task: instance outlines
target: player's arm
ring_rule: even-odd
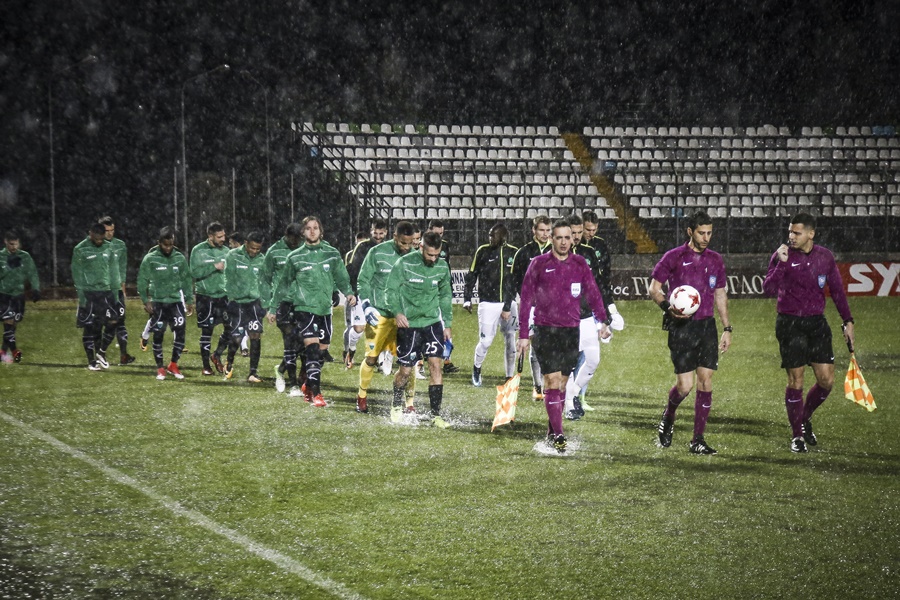
[[[193,290],[193,280],[191,270],[187,260],[182,257],[183,263],[183,272],[181,275],[181,280],[180,285],[187,311],[185,315],[189,316],[193,314],[194,301]]]
[[[150,300],[149,292],[150,276],[152,272],[149,254],[143,258],[139,269],[137,283],[137,291],[144,306],[146,312],[152,314],[152,308]]]
[[[469,269],[465,277],[465,282],[463,298],[463,307],[471,314],[471,302],[475,287],[481,267],[482,257],[485,253],[486,246],[481,246],[476,251]]]
[[[405,314],[404,297],[404,287],[403,274],[405,268],[401,259],[394,266],[388,276],[386,283],[386,290],[385,297],[388,310],[394,313],[397,327],[403,328],[408,327],[408,321]]]
[[[349,274],[339,255],[336,252],[332,271],[334,279],[335,287],[347,297],[350,307],[355,306],[356,302],[356,298],[350,280]]]
[[[854,321],[845,292],[841,275],[834,260],[832,260],[826,279],[832,300],[842,320],[842,332],[845,340],[851,348],[855,348]]]
[[[121,246],[122,250],[121,255],[119,258],[120,285],[123,296],[123,298],[126,294],[127,263],[127,247],[123,242]]]
[[[81,257],[81,253],[76,247],[71,262],[71,269],[73,281],[78,297],[79,305],[84,306],[86,299],[84,295],[84,287],[85,283],[84,278],[84,270],[83,261]]]
[[[217,271],[214,263],[206,263],[204,260],[205,256],[205,252],[202,250],[195,249],[190,258],[190,266],[193,277],[197,281],[201,281],[209,277]]]
[[[528,349],[529,345],[529,320],[530,313],[533,303],[534,293],[537,287],[537,270],[529,267],[524,276],[520,293],[519,338],[517,342],[517,355],[522,353]]]
[[[515,254],[511,273],[514,292],[521,294],[522,285],[529,265],[529,259],[525,256],[527,245],[519,249]]]
[[[731,324],[727,308],[727,292],[725,287],[720,287],[715,290],[714,296],[715,306],[723,326],[723,331],[720,342],[720,351],[723,353],[727,351],[731,344],[732,332]]]
[[[598,324],[598,331],[602,339],[607,339],[612,335],[607,323],[608,317],[600,290],[596,282],[594,270],[586,265],[582,277],[582,288],[585,294],[585,299],[591,308],[595,320]]]
[[[453,297],[451,276],[450,271],[448,266],[445,277],[442,278],[438,287],[438,296],[439,306],[446,331],[451,328],[453,316],[452,309],[452,301]]]
[[[658,305],[662,311],[674,318],[683,319],[689,319],[690,316],[681,315],[671,310],[671,306],[664,293],[662,290],[663,283],[655,278],[652,278],[650,287],[648,292],[650,299]]]
[[[785,275],[787,271],[785,267],[787,259],[787,246],[783,245],[771,256],[766,276],[763,283],[763,290],[765,295],[771,297],[777,296],[780,290]]]

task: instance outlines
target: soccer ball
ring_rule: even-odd
[[[691,316],[700,308],[701,301],[699,292],[693,287],[689,285],[683,285],[674,289],[669,296],[669,302],[673,311],[678,314],[686,316]]]

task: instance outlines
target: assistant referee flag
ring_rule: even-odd
[[[844,389],[846,398],[865,407],[870,412],[874,411],[876,407],[873,396],[863,376],[854,354],[851,354],[850,363],[844,383]]]

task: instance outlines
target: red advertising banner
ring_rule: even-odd
[[[900,296],[900,263],[877,263],[838,263],[838,268],[843,280],[845,292],[850,296]],[[727,279],[727,290],[729,298],[763,298],[763,284],[766,273],[767,264],[761,264],[757,267],[729,268],[726,259]],[[615,298],[619,300],[643,300],[648,299],[651,269],[643,270],[613,268],[612,277],[612,285]],[[454,302],[462,302],[465,271],[455,270],[452,274],[454,297]],[[474,300],[477,302],[477,288]]]
[[[838,263],[838,268],[841,274],[845,289],[849,296],[900,296],[900,263]]]

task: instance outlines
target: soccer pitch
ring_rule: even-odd
[[[260,371],[265,384],[246,384],[248,359],[237,358],[234,381],[201,377],[196,328],[190,319],[184,381],[156,381],[152,354],[139,352],[138,335],[145,319],[138,303],[129,304],[130,352],[139,358],[135,364],[97,373],[87,371],[71,302],[30,303],[18,336],[24,362],[0,367],[0,597],[19,598],[680,598],[895,598],[900,584],[900,443],[895,402],[900,384],[900,303],[897,298],[852,298],[860,364],[879,408],[871,414],[843,397],[843,381],[849,358],[830,301],[827,314],[835,334],[836,389],[813,418],[820,443],[807,454],[793,455],[783,400],[786,377],[779,367],[772,300],[731,300],[729,307],[735,330],[732,349],[720,358],[706,438],[720,453],[711,457],[689,455],[694,394],[680,406],[672,448],[657,449],[655,429],[673,378],[658,308],[646,301],[619,302],[628,327],[601,349],[602,361],[586,399],[598,410],[564,426],[574,449],[568,456],[548,456],[533,449],[547,429],[544,406],[531,400],[527,361],[515,424],[490,433],[497,385],[502,383],[502,339],[496,337],[484,367],[484,388],[472,388],[469,378],[478,318],[455,307],[453,360],[463,371],[445,377],[444,405],[454,426],[447,430],[389,422],[391,379],[376,372],[370,391],[370,415],[354,413],[357,372],[332,363],[323,370],[323,391],[331,406],[322,410],[274,391],[271,378],[280,350],[280,332],[267,324]],[[343,319],[337,308],[332,352],[339,360]],[[427,381],[418,381],[417,406],[427,407]]]

